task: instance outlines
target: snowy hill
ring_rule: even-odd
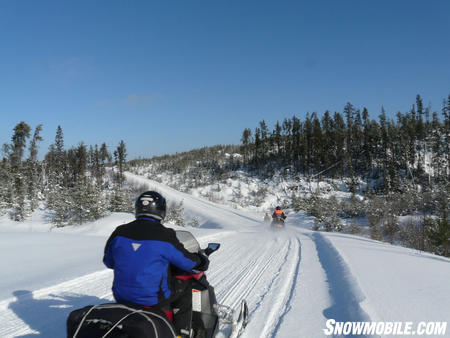
[[[259,221],[262,215],[232,208],[179,192],[164,185],[135,175],[129,175],[128,179],[135,180],[161,192],[170,201],[183,201],[186,218],[197,217],[200,221],[200,228],[190,228],[202,245],[215,240],[222,244],[221,249],[212,256],[208,277],[215,289],[219,303],[236,306],[242,298],[247,299],[251,318],[243,337],[323,337],[327,319],[346,321],[382,321],[413,322],[415,326],[421,321],[447,322],[450,316],[450,259],[350,235],[310,231],[313,221],[302,213],[289,215],[285,232],[270,232],[267,225]],[[130,214],[115,214],[95,222],[83,225],[49,230],[50,226],[38,213],[30,222],[21,224],[13,223],[5,217],[0,218],[0,268],[2,272],[0,283],[0,337],[65,337],[65,319],[70,311],[85,305],[111,301],[112,272],[104,267],[101,262],[103,247],[107,237],[115,227],[132,219]]]

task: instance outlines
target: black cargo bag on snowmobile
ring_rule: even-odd
[[[162,311],[155,309],[136,308],[116,303],[111,303],[94,306],[88,306],[71,312],[67,320],[67,338],[94,338],[101,337],[110,338],[114,337],[127,338],[137,338],[176,337],[175,329]]]

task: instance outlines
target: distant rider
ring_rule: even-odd
[[[282,221],[284,224],[284,220],[286,219],[286,216],[283,211],[282,211],[280,206],[277,206],[276,209],[272,215],[272,222]]]
[[[206,256],[188,252],[177,238],[174,229],[164,227],[162,223],[166,214],[166,201],[162,195],[153,191],[148,191],[141,194],[137,199],[135,205],[135,212],[136,220],[117,227],[108,239],[105,248],[103,261],[106,266],[114,270],[113,295],[117,302],[133,306],[149,308],[150,307],[164,311],[171,321],[174,313],[170,311],[172,303],[176,301],[177,312],[174,324],[178,331],[185,327],[187,319],[183,317],[183,313],[189,313],[192,305],[191,291],[184,286],[180,286],[175,279],[171,277],[170,264],[184,271],[195,269],[204,271],[208,269],[209,261]]]
[[[271,218],[269,214],[267,213],[265,213],[264,220],[266,222],[270,222],[271,220]]]

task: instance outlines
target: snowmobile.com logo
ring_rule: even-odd
[[[416,325],[412,322],[336,322],[333,318],[326,321],[326,329],[323,330],[326,335],[383,335],[381,336],[390,335],[400,335],[405,336],[409,335],[414,336],[437,336],[446,334],[447,322],[420,322]]]

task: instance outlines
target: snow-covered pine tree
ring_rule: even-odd
[[[124,175],[126,159],[127,155],[125,142],[122,139],[119,144],[119,145],[114,152],[115,164],[116,164],[118,168],[118,172],[117,179],[120,186],[124,183],[125,179]]]
[[[24,168],[22,161],[24,150],[26,147],[26,142],[30,135],[30,126],[23,121],[15,126],[12,138],[11,152],[10,153],[11,172],[13,180],[14,191],[12,201],[12,209],[10,215],[13,220],[18,221],[23,221],[26,217],[28,208],[26,206],[26,190]]]
[[[117,184],[116,183],[112,192],[109,197],[110,203],[109,203],[111,212],[132,212],[133,208],[133,203],[130,202],[134,199],[133,198],[125,188],[121,187]]]
[[[428,238],[430,242],[433,247],[432,248],[436,253],[445,256],[450,256],[450,221],[448,215],[448,204],[446,205],[441,205],[440,216],[436,219],[432,219],[427,227],[426,232]]]
[[[47,208],[51,211],[50,216],[50,221],[58,227],[62,227],[71,224],[74,216],[74,211],[75,207],[73,198],[70,191],[62,185],[58,184],[53,184],[46,192],[46,202]]]
[[[42,179],[41,174],[42,173],[41,166],[37,158],[38,150],[38,142],[44,139],[39,135],[42,129],[42,125],[40,123],[36,128],[32,139],[29,146],[29,156],[26,164],[27,168],[26,170],[28,178],[27,191],[29,202],[31,212],[35,210],[38,206],[39,200],[39,193],[41,189],[41,183]]]
[[[9,145],[5,144],[2,149],[4,154],[1,162],[0,163],[0,215],[2,214],[12,207],[12,203],[13,181],[10,167],[10,163],[8,160]]]

